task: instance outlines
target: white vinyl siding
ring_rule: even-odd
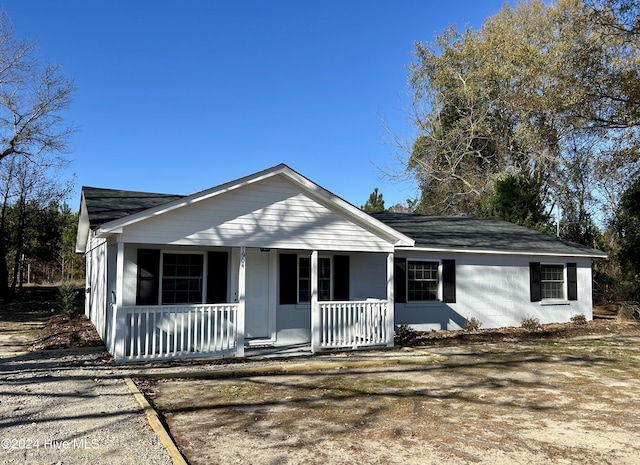
[[[128,243],[146,243],[183,245],[266,247],[288,249],[351,251],[393,251],[393,245],[343,214],[304,194],[283,178],[276,177],[264,180],[160,215],[154,216],[124,228],[122,240]]]

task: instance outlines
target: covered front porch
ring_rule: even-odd
[[[115,285],[116,292],[111,307],[112,314],[110,331],[113,337],[107,337],[108,347],[117,363],[154,360],[217,357],[244,357],[247,346],[285,346],[290,343],[275,336],[268,338],[255,338],[251,336],[254,314],[247,312],[247,304],[252,298],[251,284],[252,264],[259,263],[253,259],[248,260],[257,250],[239,247],[237,251],[237,264],[229,267],[236,270],[231,280],[235,283],[234,302],[199,304],[161,305],[126,305],[127,299],[122,294],[122,286]],[[310,341],[306,343],[312,352],[340,349],[355,349],[369,347],[392,346],[394,337],[393,316],[393,253],[376,254],[375,261],[386,269],[386,289],[378,289],[378,295],[386,293],[386,298],[354,297],[348,300],[321,300],[323,293],[319,288],[319,251],[311,251],[309,256],[310,272],[309,286],[310,324]],[[264,278],[271,286],[271,297],[265,296],[265,308],[275,305],[275,290],[278,272],[274,264],[275,273],[271,273],[271,278]],[[127,261],[124,244],[118,243],[116,265]],[[279,253],[269,250],[266,255],[277,257]],[[117,275],[123,276],[126,272],[118,266]],[[247,317],[252,319],[247,325]],[[385,286],[380,278],[379,283]]]

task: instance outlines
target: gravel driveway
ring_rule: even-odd
[[[0,355],[0,464],[136,464],[172,465],[172,461],[148,423],[145,416],[124,382],[122,373],[108,362],[105,354],[99,351],[85,352],[55,352]]]

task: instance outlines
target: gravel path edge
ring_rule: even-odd
[[[145,397],[137,387],[131,378],[125,376],[124,380],[135,399],[141,407],[147,418],[149,424],[154,431],[175,465],[189,465],[186,461],[160,419],[157,412],[149,403]]]

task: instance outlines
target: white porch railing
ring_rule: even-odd
[[[235,355],[238,350],[237,324],[238,320],[238,304],[205,304],[201,305],[157,306],[136,306],[123,308],[126,332],[124,348],[124,361],[195,357]]]
[[[321,349],[346,348],[353,348],[386,345],[393,340],[393,334],[389,334],[389,327],[388,320],[391,316],[389,312],[389,302],[385,300],[366,300],[368,301],[319,302],[321,323],[319,344]]]

